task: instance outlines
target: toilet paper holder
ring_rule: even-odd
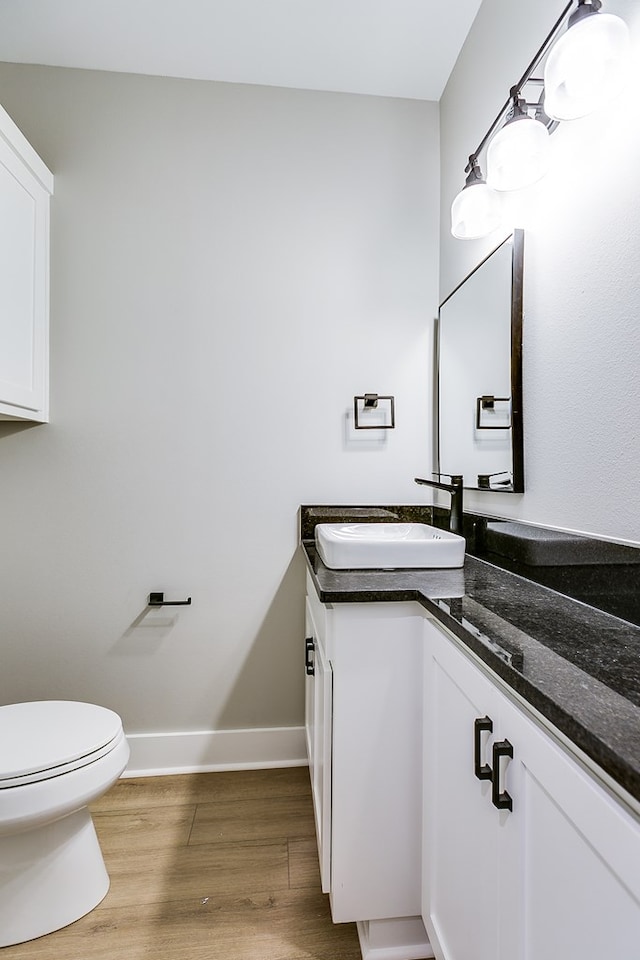
[[[170,605],[191,605],[192,601],[191,597],[189,597],[185,600],[179,601],[166,601],[164,598],[164,592],[151,592],[149,595],[148,606],[156,607]]]

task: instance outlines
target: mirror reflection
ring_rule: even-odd
[[[523,231],[517,230],[479,264],[440,306],[438,325],[438,471],[442,474],[462,474],[466,488],[507,492],[522,492],[524,487],[522,419],[522,327]]]

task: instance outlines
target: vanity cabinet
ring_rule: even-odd
[[[309,576],[307,586],[305,654],[306,686],[306,735],[316,823],[323,890],[329,893],[333,922],[357,922],[363,955],[387,960],[409,960],[431,956],[420,914],[421,859],[422,655],[424,610],[416,603],[321,603]]]
[[[5,111],[0,107],[0,419],[48,421],[49,315],[49,205],[53,187],[52,175]]]
[[[514,699],[506,694],[486,668],[451,635],[431,621],[425,621],[424,671],[425,679],[423,919],[438,960],[601,960],[604,956],[628,960],[636,956],[640,939],[640,825],[636,817]]]

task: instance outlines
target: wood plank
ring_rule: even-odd
[[[113,907],[165,901],[192,897],[204,898],[223,893],[241,893],[246,890],[280,890],[289,888],[287,840],[269,840],[263,842],[204,844],[156,852],[134,850],[105,854],[105,861],[111,880],[111,886],[105,904]]]
[[[189,841],[191,845],[205,843],[253,840],[271,838],[312,837],[315,833],[312,801],[308,796],[280,797],[198,804]]]
[[[41,939],[3,950],[3,960],[133,960],[278,960],[360,960],[360,950],[354,924],[333,925],[330,920],[327,898],[319,894],[294,894],[287,892],[255,893],[239,897],[218,896],[157,904],[123,910],[100,907],[71,926]]]
[[[288,843],[289,853],[289,882],[290,888],[307,888],[317,891],[321,890],[321,881],[318,857],[317,841],[315,837],[307,839],[289,839]]]
[[[197,806],[175,806],[169,805],[163,808],[157,806],[130,813],[94,813],[93,820],[104,856],[117,853],[130,855],[133,850],[137,854],[147,851],[157,851],[167,848],[171,849],[187,845]]]
[[[122,812],[127,809],[138,809],[154,806],[164,806],[169,803],[185,805],[204,802],[255,799],[282,796],[311,796],[308,767],[304,766],[263,770],[225,771],[221,772],[121,779],[101,798],[92,805],[91,812]]]

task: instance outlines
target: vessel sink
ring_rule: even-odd
[[[447,569],[464,567],[465,539],[456,534],[422,523],[336,523],[332,524],[318,524],[315,528],[315,539],[318,552],[325,565],[331,569],[387,569],[404,568]]]

